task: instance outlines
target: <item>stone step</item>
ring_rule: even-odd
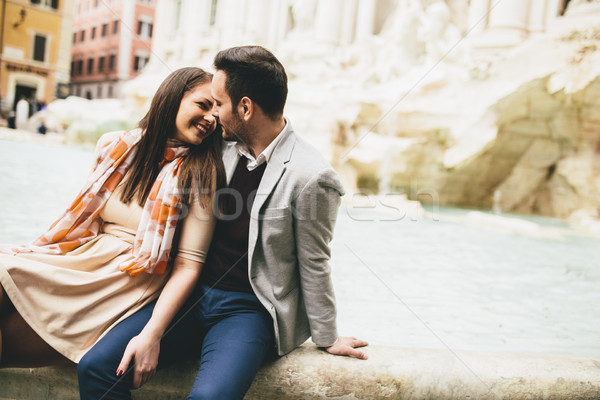
[[[262,367],[248,393],[246,400],[341,399],[446,399],[494,399],[600,399],[600,357],[582,357],[415,349],[370,346],[365,349],[369,356],[367,361],[329,355],[307,343],[291,353]],[[32,369],[0,369],[0,399],[37,400],[78,400],[76,369],[74,365]],[[184,399],[191,387],[198,367],[198,362],[187,362],[159,371],[149,384],[134,392],[134,399],[155,400]]]

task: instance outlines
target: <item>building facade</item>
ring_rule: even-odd
[[[22,97],[29,101],[33,112],[42,105],[68,95],[69,67],[71,45],[70,38],[72,26],[73,0],[2,0],[0,21],[0,113],[5,117],[16,108],[16,104]]]
[[[137,76],[150,58],[154,22],[155,0],[76,0],[74,14],[73,33],[72,31],[71,94],[91,99],[102,98],[120,98],[122,83]]]

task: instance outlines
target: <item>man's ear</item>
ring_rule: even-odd
[[[238,104],[238,114],[243,120],[248,121],[251,119],[254,113],[254,105],[253,101],[249,98],[245,96],[245,97],[242,98]]]

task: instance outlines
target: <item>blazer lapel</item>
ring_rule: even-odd
[[[286,169],[286,165],[289,161],[297,138],[289,126],[289,131],[282,133],[287,135],[281,138],[281,142],[277,146],[268,162],[264,173],[258,188],[251,212],[249,231],[249,238],[248,257],[250,270],[252,265],[252,258],[258,235],[260,212],[265,202],[269,197]]]

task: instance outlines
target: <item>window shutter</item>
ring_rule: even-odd
[[[33,59],[36,61],[44,62],[45,60],[46,38],[45,36],[36,35],[34,41],[34,55]]]

